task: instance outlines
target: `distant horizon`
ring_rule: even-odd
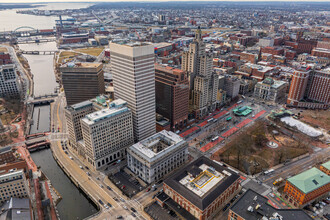
[[[183,2],[187,1],[200,2],[308,2],[312,3],[319,2],[330,2],[330,0],[315,0],[317,1],[311,0],[226,0],[222,1],[214,0],[166,0],[159,0],[155,1],[151,0],[123,0],[125,1],[117,0],[68,0],[70,1],[64,0],[49,0],[45,2],[43,2],[39,0],[20,0],[12,1],[4,0],[0,0],[0,4],[15,4],[19,3],[32,4],[37,4],[58,3],[92,3],[90,4],[96,3],[100,3],[105,2],[103,3],[112,2],[155,2],[153,3],[162,2]]]

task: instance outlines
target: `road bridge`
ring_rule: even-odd
[[[28,100],[28,102],[26,103],[31,104],[37,105],[40,104],[47,104],[53,102],[54,102],[55,97],[58,95],[54,94],[51,94],[53,95],[48,95],[44,96],[36,97],[32,100]]]

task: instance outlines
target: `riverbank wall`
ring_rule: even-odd
[[[58,158],[56,154],[54,153],[52,143],[50,149],[51,149],[52,155],[54,159],[58,165],[62,170],[68,177],[71,181],[88,199],[88,200],[92,201],[95,207],[97,207],[98,212],[92,215],[84,219],[90,219],[97,216],[101,213],[101,208],[98,201],[91,196],[89,194],[86,189],[81,186],[75,178],[70,173]]]

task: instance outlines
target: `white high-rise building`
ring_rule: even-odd
[[[134,138],[136,142],[149,137],[156,133],[155,96],[155,78],[154,55],[154,46],[147,44],[126,44],[122,45],[113,43],[110,43],[111,59],[114,87],[114,94],[116,99],[120,98],[126,101],[132,112],[133,118],[134,134]]]

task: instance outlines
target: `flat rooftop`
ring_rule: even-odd
[[[143,158],[148,161],[151,162],[159,158],[165,154],[171,151],[176,149],[177,146],[182,144],[185,142],[182,137],[170,131],[163,130],[148,138],[141,141],[131,146],[129,149]]]
[[[236,202],[230,209],[242,218],[246,220],[250,220],[263,219],[264,216],[266,219],[270,219],[272,217],[276,217],[277,215],[278,219],[287,220],[311,220],[312,218],[308,215],[301,209],[277,209],[268,204],[268,199],[265,197],[250,189],[248,189]]]
[[[68,62],[70,63],[66,63],[61,66],[61,68],[97,68],[103,64],[101,63],[95,63],[83,62],[79,62],[73,63],[75,62]]]
[[[165,180],[164,183],[170,187],[186,199],[193,203],[197,207],[201,210],[204,210],[229,187],[236,181],[239,179],[239,175],[233,171],[203,156],[188,164],[180,169]]]
[[[68,107],[70,107],[74,110],[78,110],[85,107],[90,106],[92,106],[93,105],[91,101],[85,101],[75,104],[72,105]]]
[[[125,112],[130,111],[126,106],[122,107],[124,106],[119,107],[117,106],[111,107],[111,102],[109,108],[105,108],[95,112],[89,114],[85,116],[82,120],[83,121],[87,124],[90,125],[102,120],[121,114]]]
[[[197,169],[200,169],[201,172],[196,176],[195,176],[189,172],[188,173],[185,177],[180,180],[179,182],[186,187],[191,191],[201,197],[211,190],[213,187],[226,177],[226,175],[230,176],[231,174],[227,172],[223,173],[217,171],[212,167],[209,166],[205,164],[201,164]]]

